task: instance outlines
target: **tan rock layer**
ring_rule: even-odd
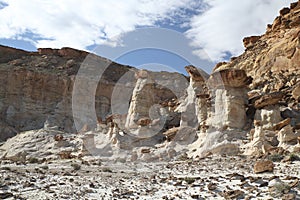
[[[209,78],[208,81],[208,86],[211,88],[224,87],[226,86],[235,88],[244,87],[250,84],[252,80],[252,78],[247,76],[246,72],[244,70],[234,69],[225,69],[213,73]]]
[[[300,57],[300,52],[299,47],[300,41],[299,37],[300,31],[300,4],[299,1],[291,4],[290,8],[283,8],[280,12],[278,17],[274,21],[272,25],[268,25],[266,33],[260,36],[252,36],[244,39],[244,43],[246,50],[243,54],[233,59],[229,62],[218,63],[214,69],[214,72],[226,69],[243,69],[250,76],[254,79],[250,88],[264,90],[263,93],[268,93],[282,90],[284,87],[287,93],[288,93],[297,82],[299,82],[300,67],[299,63]],[[294,79],[298,81],[290,81]]]
[[[273,93],[267,94],[262,96],[258,99],[255,101],[254,105],[256,109],[260,109],[266,106],[277,104],[284,96],[285,95],[281,92],[275,92]]]

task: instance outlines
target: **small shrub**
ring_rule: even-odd
[[[48,170],[50,168],[46,165],[42,166],[39,168],[46,170]]]
[[[274,197],[279,197],[283,195],[284,194],[288,193],[290,190],[291,189],[290,186],[284,183],[278,183],[273,186],[273,190],[271,194]]]
[[[80,170],[81,169],[81,165],[80,165],[76,163],[72,163],[71,166],[72,166],[74,170]]]
[[[195,182],[195,178],[189,177],[187,177],[183,180],[186,180],[184,181],[188,183],[186,184],[191,184]]]
[[[39,163],[39,159],[38,159],[34,157],[30,157],[28,160],[28,162],[32,164],[35,163]]]
[[[10,171],[12,169],[10,167],[4,166],[6,167],[1,167],[1,171],[2,170]]]
[[[289,160],[292,161],[300,161],[300,157],[297,155],[292,153],[292,154],[289,155]]]
[[[184,153],[185,154],[180,155],[178,158],[179,161],[185,161],[189,160],[189,159],[188,155]]]
[[[102,169],[102,172],[107,172],[112,173],[112,170],[110,168],[106,167]]]
[[[284,156],[280,154],[272,154],[274,155],[270,155],[269,154],[268,159],[274,162],[281,162],[279,161],[283,160]]]

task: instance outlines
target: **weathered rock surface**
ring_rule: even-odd
[[[137,137],[148,138],[153,136],[159,133],[163,128],[167,118],[167,114],[164,108],[158,106],[158,102],[155,98],[155,83],[153,79],[147,73],[147,72],[143,70],[136,75],[137,79],[136,85],[133,91],[125,126],[125,129],[132,134],[136,135]]]
[[[284,127],[278,132],[278,137],[279,145],[277,146],[282,147],[285,149],[287,149],[291,146],[298,144],[298,137],[300,137],[300,132],[294,132],[292,127],[293,126],[289,125]]]
[[[262,157],[280,155],[300,151],[299,138],[300,121],[299,100],[299,54],[299,26],[300,2],[282,10],[272,25],[269,25],[265,35],[244,38],[245,53],[227,63],[223,62],[216,65],[213,73],[209,76],[195,66],[186,66],[189,78],[177,73],[161,72],[151,72],[117,64],[98,56],[70,48],[54,49],[38,49],[38,52],[28,52],[11,48],[0,46],[0,84],[4,87],[0,87],[0,141],[6,141],[0,148],[0,156],[3,160],[24,163],[42,160],[73,159],[85,159],[91,157],[122,162],[155,161],[167,161],[187,158],[202,159],[216,154],[224,156],[241,154]],[[218,195],[227,198],[244,198],[247,192],[238,188],[226,187]],[[274,171],[274,164],[267,161],[256,163],[254,169],[255,173]],[[220,191],[217,184],[213,181],[206,186],[210,192]],[[266,187],[267,181],[259,181],[260,187]],[[185,179],[186,184],[192,184],[195,180]]]
[[[73,55],[64,54],[58,55],[46,53],[41,56],[37,53],[24,53],[22,57],[17,60],[13,57],[9,56],[5,57],[3,53],[0,58],[11,59],[8,64],[3,62],[0,63],[0,71],[1,69],[0,81],[2,86],[0,90],[0,100],[1,120],[5,123],[12,127],[18,132],[30,130],[39,129],[45,126],[50,127],[55,127],[60,130],[64,130],[68,132],[72,132],[76,131],[73,125],[72,107],[71,103],[72,93],[75,75],[81,63],[85,57],[76,57],[73,61],[75,62],[71,68],[63,69],[68,61],[68,57]],[[115,72],[116,76],[124,74],[129,68],[119,66]],[[100,98],[103,96],[109,97],[110,93],[101,91],[96,94],[96,99]],[[98,62],[103,62],[109,65],[110,63],[103,59],[98,58]],[[112,83],[101,83],[111,89]],[[15,49],[5,48],[8,53]],[[72,50],[68,49],[68,51],[77,52],[77,50]]]
[[[272,106],[267,106],[264,108],[260,110],[256,110],[256,112],[254,118],[256,120],[261,121],[261,125],[263,126],[263,129],[267,130],[271,130],[274,126],[282,120],[280,109],[281,108],[277,105],[270,105]]]
[[[208,86],[211,88],[225,87],[240,88],[247,86],[251,83],[252,79],[252,78],[247,76],[246,72],[244,70],[232,69],[225,69],[216,72],[211,75],[208,80]]]
[[[117,64],[103,58],[70,48],[54,49],[38,49],[38,52],[28,52],[7,47],[0,46],[0,138],[0,150],[0,198],[33,199],[33,198],[68,199],[88,198],[120,199],[152,197],[158,199],[213,199],[222,198],[235,199],[268,198],[297,199],[299,195],[299,159],[300,145],[299,62],[300,2],[283,9],[264,35],[248,37],[243,40],[246,50],[244,54],[230,61],[217,64],[213,74],[209,76],[194,66],[185,67],[190,79],[177,73],[161,72],[151,72]],[[115,168],[98,168],[104,163]],[[91,183],[91,172],[94,178]]]
[[[247,37],[243,39],[244,47],[247,49],[253,47],[257,41],[262,37],[260,36],[249,36],[251,37]]]
[[[210,77],[208,81],[208,85],[212,91],[213,109],[211,118],[208,120],[208,124],[216,128],[222,128],[227,127],[234,128],[238,128],[242,129],[245,125],[247,121],[246,114],[246,105],[248,104],[248,100],[247,91],[248,93],[247,85],[251,83],[251,78],[247,77],[247,76],[243,70],[233,70],[222,70],[218,72],[213,73]]]
[[[294,89],[295,91],[294,98],[297,98],[296,91],[297,91],[296,86],[300,80],[299,76],[300,72],[299,61],[300,57],[299,44],[299,33],[300,29],[299,26],[300,22],[299,17],[299,1],[294,4],[291,4],[291,7],[280,11],[280,15],[274,20],[273,25],[268,25],[267,32],[260,36],[245,37],[244,42],[246,50],[243,54],[226,63],[223,62],[216,66],[215,71],[219,71],[223,69],[244,69],[247,75],[253,77],[253,84],[251,85],[251,89],[259,89],[265,94],[279,91],[290,95]],[[289,102],[292,101],[289,96],[286,100]]]
[[[189,126],[197,128],[199,125],[204,123],[207,117],[207,110],[209,105],[208,104],[206,95],[208,95],[208,92],[206,84],[206,80],[208,76],[207,74],[200,69],[197,68],[193,66],[187,66],[185,68],[188,73],[190,77],[190,80],[189,85],[187,89],[185,99],[183,99],[181,103],[176,110],[176,111],[181,113],[182,117],[181,118],[180,126]]]
[[[270,132],[263,130],[263,125],[262,127],[261,121],[255,121],[255,127],[254,132],[251,136],[251,142],[245,145],[245,149],[244,154],[247,155],[262,155],[267,153],[272,147],[272,146],[269,140],[267,139],[266,134],[267,133],[269,133],[270,136]],[[275,137],[275,133],[274,132],[273,137]]]
[[[227,136],[231,135],[230,130],[235,129],[248,131],[250,141],[245,145],[239,145],[246,155],[259,155],[268,154],[272,149],[281,148],[288,149],[290,145],[283,144],[278,140],[284,140],[282,134],[286,138],[290,138],[293,142],[293,147],[297,146],[295,130],[299,121],[299,97],[298,93],[300,77],[299,58],[298,54],[299,38],[299,14],[300,2],[292,4],[290,8],[285,8],[280,11],[280,16],[275,19],[273,25],[268,25],[267,31],[264,35],[247,37],[243,41],[246,49],[244,53],[238,57],[232,58],[230,62],[222,62],[217,64],[212,75],[208,78],[207,85],[210,90],[210,102],[211,108],[207,109],[207,119],[205,123],[205,129],[201,129],[200,137],[192,148],[202,156],[204,151],[202,146],[217,146],[217,143],[211,143],[210,134],[218,130],[224,134],[227,129]],[[195,157],[197,153],[190,153]],[[238,141],[238,137],[232,140]],[[281,138],[276,136],[281,134]],[[256,125],[254,122],[260,122]],[[230,144],[231,140],[227,140]]]
[[[257,161],[254,165],[254,173],[270,172],[273,172],[274,168],[274,163],[272,161],[268,160],[265,160],[261,161]]]
[[[1,129],[1,141],[3,141],[19,132],[43,128],[44,127],[73,133],[81,129],[82,125],[91,123],[95,126],[97,120],[93,119],[91,112],[96,111],[97,118],[103,120],[112,113],[111,102],[114,97],[114,89],[124,92],[125,91],[131,95],[136,83],[134,76],[136,69],[126,66],[119,65],[108,60],[94,55],[90,55],[86,52],[69,48],[55,49],[39,49],[38,52],[28,52],[7,47],[1,46],[0,75],[0,97]],[[176,73],[164,73],[148,72],[155,78],[158,85],[152,91],[152,95],[156,104],[178,98],[183,94],[182,88],[187,87],[187,82],[184,76]],[[114,114],[125,114],[128,110],[129,104],[124,102],[131,100],[119,98],[121,102],[114,102]],[[91,79],[93,72],[98,67],[103,72],[99,80],[95,80]],[[72,108],[74,97],[74,85],[76,79],[76,105],[82,106]],[[81,79],[75,76],[82,64],[82,70],[86,70]],[[79,127],[75,127],[73,116],[74,109],[79,116],[74,115],[77,121],[81,120]],[[124,78],[132,82],[124,84]],[[121,104],[123,105],[122,109],[115,108]],[[95,101],[91,98],[88,95],[95,97]],[[83,105],[91,106],[88,108],[84,107]],[[173,80],[177,80],[174,84]]]

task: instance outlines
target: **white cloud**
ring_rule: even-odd
[[[82,49],[90,45],[102,43],[122,33],[134,30],[138,26],[149,26],[154,25],[156,21],[166,18],[180,8],[188,6],[191,0],[128,0],[124,1],[116,0],[105,1],[93,0],[88,0],[84,1],[80,0],[29,0],[25,1],[15,0],[2,0],[9,5],[0,10],[0,38],[14,38],[23,37],[27,33],[33,33],[44,39],[37,39],[35,45],[38,47],[55,47],[70,46]]]
[[[236,56],[244,51],[242,40],[245,36],[264,34],[267,23],[271,23],[282,7],[289,5],[293,0],[216,0],[114,0],[107,1],[93,0],[25,0],[0,0],[6,7],[0,9],[0,38],[19,39],[30,41],[37,47],[53,47],[58,48],[66,46],[83,49],[90,45],[107,43],[114,44],[119,41],[117,36],[126,32],[132,31],[141,26],[151,26],[155,25],[157,21],[163,21],[169,19],[170,23],[175,20],[181,24],[176,24],[181,27],[187,27],[190,29],[185,33],[191,40],[193,46],[197,49],[203,49],[206,53],[200,50],[196,50],[195,54],[204,59],[209,58],[214,61],[219,61],[223,60],[227,51]],[[189,8],[193,12],[184,12]],[[32,32],[33,34],[39,38],[32,38]]]
[[[244,49],[242,40],[245,36],[256,35],[260,35],[264,33],[266,29],[266,25],[273,22],[274,18],[278,15],[281,8],[285,6],[289,6],[289,3],[293,2],[294,0],[232,0],[203,0],[209,7],[203,14],[193,17],[190,24],[191,28],[186,33],[187,36],[192,39],[193,45],[199,48],[203,48],[207,53],[210,58],[214,61],[223,61],[227,51],[234,55],[242,53]]]

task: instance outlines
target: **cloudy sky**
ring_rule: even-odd
[[[264,34],[267,24],[272,22],[282,7],[289,6],[292,0],[159,0],[112,0],[108,1],[92,0],[11,0],[0,0],[0,44],[6,45],[33,51],[37,48],[42,47],[60,48],[65,46],[97,52],[112,59],[119,60],[125,64],[136,65],[143,65],[156,60],[147,60],[143,64],[141,50],[137,54],[137,58],[131,55],[138,49],[146,49],[148,54],[160,61],[163,54],[167,60],[174,60],[162,52],[168,52],[175,55],[179,55],[180,59],[163,65],[182,65],[189,62],[193,63],[193,58],[188,58],[187,54],[192,57],[196,56],[200,61],[195,63],[201,65],[209,71],[214,63],[228,59],[232,55],[238,55],[243,52],[242,38],[246,36]],[[140,40],[147,40],[148,44],[134,45],[135,49],[129,46],[136,42],[132,35],[143,34]],[[128,58],[124,58],[124,50],[122,55],[109,55],[108,51],[118,52],[118,48],[123,48],[127,46]],[[161,33],[160,28],[173,30],[170,35],[156,36]],[[167,41],[173,44],[171,50],[168,45],[151,46],[154,40],[163,45]],[[144,31],[150,27],[155,29],[150,29],[155,37],[148,35],[148,40]],[[176,51],[180,49],[184,49],[185,54]],[[106,48],[105,53],[97,50]],[[150,49],[160,49],[159,53]],[[176,34],[182,36],[179,40]],[[142,27],[143,31],[139,32]]]

